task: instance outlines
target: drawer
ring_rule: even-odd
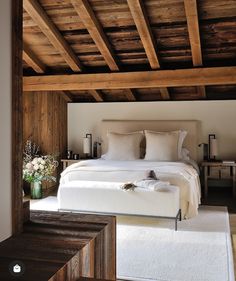
[[[219,178],[230,178],[231,176],[230,171],[230,167],[221,166],[219,167],[210,167],[209,176],[209,177],[218,179]]]

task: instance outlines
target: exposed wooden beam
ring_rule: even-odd
[[[156,46],[149,22],[144,6],[142,0],[127,0],[130,10],[136,26],[143,45],[151,67],[153,69],[158,69],[160,68],[160,64],[158,58],[156,50]],[[167,88],[162,88],[160,89],[161,95],[163,100],[169,100],[170,98],[169,92]]]
[[[97,47],[103,56],[107,64],[112,71],[118,71],[119,67],[116,61],[113,51],[107,38],[100,23],[98,21],[92,9],[87,0],[71,0],[71,2],[80,18],[94,41]]]
[[[197,92],[200,98],[205,99],[206,97],[206,91],[205,86],[198,86],[197,88]]]
[[[127,0],[131,13],[138,31],[147,56],[152,69],[156,69],[160,68],[160,66],[156,51],[154,38],[153,37],[149,23],[143,4],[141,0]]]
[[[27,64],[29,67],[34,68],[32,69],[38,73],[44,73],[46,71],[46,67],[28,47],[25,43],[23,46],[23,59]]]
[[[52,91],[69,90],[85,90],[104,89],[151,88],[160,87],[158,88],[167,87],[190,86],[217,85],[225,85],[236,84],[236,66],[230,66],[228,67],[195,68],[189,69],[163,70],[153,71],[130,72],[114,73],[83,74],[61,75],[38,76],[24,77],[23,80],[23,87],[24,91],[47,91],[54,90]]]
[[[23,0],[23,6],[26,11],[31,17],[41,30],[46,36],[52,44],[60,53],[65,60],[73,71],[78,72],[82,70],[82,66],[78,58],[75,54],[71,48],[52,21],[50,19],[46,13],[37,1],[38,0]]]
[[[120,69],[111,46],[103,29],[100,23],[97,19],[88,1],[86,0],[71,0],[71,2],[74,7],[74,8],[94,41],[97,47],[101,53],[110,69],[110,70],[115,71],[119,71]],[[136,100],[135,97],[130,89],[127,89],[126,94],[127,98],[132,101]],[[97,94],[95,98],[100,99]]]
[[[133,89],[127,89],[125,93],[128,100],[131,101],[136,101],[136,99],[135,94]]]
[[[191,49],[192,55],[193,66],[202,66],[203,64],[201,46],[200,36],[199,23],[198,16],[197,1],[195,0],[184,0],[185,10],[187,21],[188,30]],[[204,87],[197,87],[197,91],[200,97],[202,98],[206,98],[206,91]]]
[[[66,100],[64,101],[70,102],[74,101],[73,100],[72,94],[68,91],[61,91],[61,93],[62,97]]]
[[[97,102],[103,102],[104,100],[102,96],[102,93],[98,90],[90,90],[89,92]]]
[[[201,43],[200,39],[199,26],[198,15],[197,8],[197,4],[196,0],[184,0],[185,10],[187,21],[188,30],[190,43],[191,47],[192,57],[194,67],[195,66],[202,66],[203,62],[202,63]]]
[[[170,100],[170,96],[169,92],[167,88],[160,88],[159,91],[160,89],[160,93],[163,100]]]

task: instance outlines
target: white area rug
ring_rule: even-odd
[[[178,223],[178,232],[174,231],[174,222],[169,220],[126,216],[119,216],[117,219],[117,273],[119,278],[134,280],[180,281],[234,281],[232,253],[228,213],[226,207],[219,207],[201,206],[198,217]],[[31,209],[40,210],[58,210],[56,197],[49,197],[31,205]]]

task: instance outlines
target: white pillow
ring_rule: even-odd
[[[140,159],[140,144],[144,136],[142,132],[124,133],[126,134],[108,132],[110,133],[107,134],[108,140],[108,149],[107,153],[103,155],[103,159],[110,160],[133,160]]]
[[[188,132],[179,130],[180,131],[163,132],[159,132],[149,131],[145,130],[146,142],[146,151],[145,160],[160,161],[176,161],[180,159],[181,159],[181,152],[184,140]]]

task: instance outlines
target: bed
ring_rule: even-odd
[[[159,205],[159,212],[163,217],[166,212],[172,208],[171,204],[167,207],[165,203],[165,198],[168,194],[162,190],[172,192],[176,186],[179,190],[179,204],[183,218],[191,218],[197,215],[201,197],[199,177],[196,164],[198,157],[197,147],[199,134],[199,125],[198,121],[149,121],[104,120],[102,123],[101,133],[103,148],[103,152],[107,151],[107,132],[114,131],[123,134],[135,131],[138,132],[144,129],[158,131],[188,130],[188,134],[184,143],[184,147],[187,148],[191,156],[190,162],[186,160],[176,161],[158,161],[139,159],[125,161],[119,160],[101,159],[81,161],[72,165],[65,169],[61,175],[60,183],[58,193],[59,208],[63,210],[77,211],[127,214],[142,215],[155,215],[155,206]],[[125,182],[134,182],[147,176],[150,172],[154,172],[157,177],[163,184],[159,192],[136,187],[134,191],[125,191],[120,188]]]

